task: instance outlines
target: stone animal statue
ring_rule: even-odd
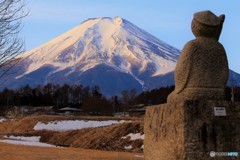
[[[193,18],[191,27],[192,31],[196,38],[196,39],[189,41],[184,47],[177,62],[175,71],[174,75],[175,83],[175,89],[168,97],[168,102],[172,101],[185,100],[198,100],[203,98],[209,100],[220,100],[224,98],[224,91],[228,78],[228,73],[229,71],[227,58],[225,50],[223,46],[218,42],[222,29],[223,23],[225,18],[224,14],[218,17],[210,11],[204,11],[195,13]]]

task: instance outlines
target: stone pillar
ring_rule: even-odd
[[[237,157],[218,156],[221,151],[224,155],[228,152],[239,152],[235,154],[240,154],[240,103],[223,102],[224,96],[224,91],[228,77],[228,73],[229,69],[225,50],[221,43],[218,42],[224,22],[225,16],[221,15],[218,17],[210,11],[195,12],[191,27],[196,39],[190,41],[184,46],[177,63],[174,75],[175,83],[175,89],[168,97],[168,103],[157,106],[148,107],[145,115],[144,126],[145,137],[144,144],[144,155],[146,160],[210,160],[214,157],[220,160],[235,159],[240,159],[240,155]]]
[[[144,123],[145,140],[144,141],[144,154],[145,160],[208,160],[212,159],[223,160],[231,159],[232,160],[239,159],[240,155],[238,157],[219,156],[211,157],[210,154],[211,151],[218,152],[236,152],[240,153],[240,103],[234,103],[223,101],[196,101],[187,100],[180,103],[165,104],[157,106],[148,107],[146,113]],[[225,107],[226,111],[226,116],[215,116],[214,107]]]

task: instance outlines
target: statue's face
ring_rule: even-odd
[[[217,39],[217,35],[218,27],[213,27],[205,25],[204,25],[200,23],[194,19],[192,21],[191,27],[192,31],[196,38],[197,37],[205,37]]]

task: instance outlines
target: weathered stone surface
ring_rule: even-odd
[[[198,12],[194,14],[194,20],[195,20],[199,23],[205,25],[213,27],[218,27],[220,25],[221,21],[217,16],[210,11],[207,10],[207,11]]]
[[[144,144],[144,154],[145,160],[172,160],[179,159],[179,160],[183,159],[184,149],[184,121],[183,114],[184,116],[183,104],[177,105],[179,106],[171,105],[164,104],[159,106],[154,106],[148,107],[145,115],[144,124],[144,131],[145,135]]]
[[[225,16],[222,14],[219,18],[209,11],[195,13],[192,23],[192,31],[196,38],[185,45],[178,60],[175,71],[175,90],[168,97],[168,103],[163,105],[148,107],[145,115],[144,126],[145,137],[144,144],[144,156],[146,160],[209,160],[214,158],[210,156],[210,151],[219,152],[239,152],[239,157],[214,157],[219,160],[239,159],[240,153],[240,103],[223,102],[224,96],[224,91],[228,77],[228,64],[226,54],[223,46],[218,42]],[[219,117],[214,114],[214,107],[220,107],[224,106],[228,115]]]
[[[185,101],[182,103],[165,104],[157,106],[148,107],[145,117],[144,132],[145,132],[144,151],[144,156],[146,160],[208,160],[212,159],[223,160],[238,160],[240,155],[237,157],[217,157],[213,158],[209,156],[211,151],[220,152],[236,152],[240,153],[240,103],[234,103],[222,101],[196,101]],[[227,116],[223,117],[214,116],[214,107],[221,106],[226,107]]]
[[[170,94],[168,98],[168,102],[174,101],[189,100],[209,99],[213,100],[224,99],[224,89],[226,85],[228,78],[228,65],[226,53],[224,48],[218,41],[222,28],[224,20],[224,16],[222,15],[219,17],[215,16],[211,11],[207,11],[195,13],[192,23],[192,31],[196,38],[196,39],[189,41],[184,47],[181,53],[177,63],[174,75],[175,81],[175,90]]]

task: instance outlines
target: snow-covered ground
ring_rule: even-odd
[[[1,118],[0,121],[0,123],[5,122],[7,120],[3,118]]]
[[[121,138],[124,139],[128,139],[126,138],[130,137],[130,141],[132,141],[140,139],[144,140],[144,134],[141,135],[141,133],[131,133],[125,136]],[[134,147],[131,145],[123,147],[128,150],[132,149]],[[144,149],[144,145],[142,145],[141,148]]]
[[[17,119],[12,119],[0,118],[0,123],[11,121],[15,121]]]
[[[26,141],[31,142],[39,142],[41,137],[39,136],[23,137],[25,136],[4,136],[4,138],[14,140]]]
[[[140,158],[144,158],[144,155],[135,155],[135,157]]]
[[[123,120],[119,121],[114,120],[102,121],[92,121],[74,120],[66,120],[64,121],[58,121],[48,122],[47,124],[39,122],[34,126],[34,130],[45,130],[60,131],[77,130],[77,129],[90,128],[100,127],[107,126],[114,124],[122,123],[127,122]]]
[[[144,134],[141,135],[141,133],[131,133],[129,134],[126,136],[121,138],[123,139],[127,139],[126,138],[130,137],[130,140],[133,141],[139,139],[145,140],[144,139]]]
[[[132,149],[133,148],[132,145],[128,145],[130,146],[126,146],[123,148],[128,149]]]
[[[0,142],[12,144],[22,145],[35,146],[50,147],[56,147],[54,146],[49,144],[38,142],[30,142],[26,141],[12,140],[0,140]]]
[[[0,141],[0,142],[12,144],[22,145],[35,146],[50,147],[54,147],[56,146],[44,143],[39,142],[39,141],[41,137],[39,136],[26,137],[22,136],[4,136],[5,139],[1,140]]]

